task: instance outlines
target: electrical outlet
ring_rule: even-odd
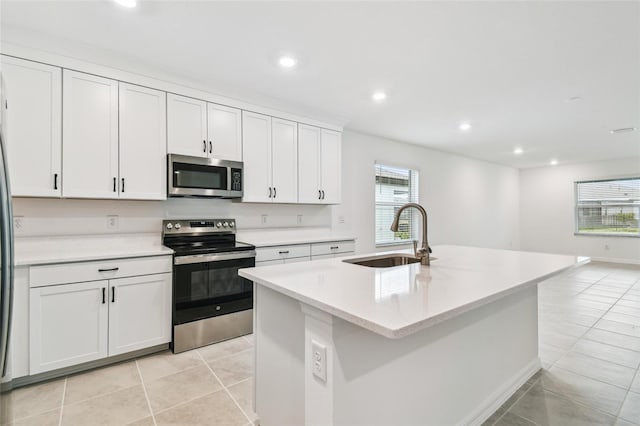
[[[303,222],[303,216],[302,214],[298,214],[297,217],[297,224],[301,225]]]
[[[107,216],[107,228],[110,229],[118,229],[119,227],[119,216],[115,215],[111,215]]]
[[[267,224],[268,215],[266,214],[262,214],[261,217],[261,223],[263,224]]]
[[[313,340],[311,341],[312,357],[312,374],[321,380],[326,382],[327,378],[327,373],[326,346],[323,345]]]
[[[14,216],[13,220],[14,222],[14,230],[17,232],[21,231],[23,227],[23,217],[21,216]]]
[[[607,244],[605,244],[604,249],[605,250],[607,251],[610,250],[610,246]]]
[[[338,221],[340,224],[344,224],[345,222],[345,220],[344,215],[343,217],[342,215],[338,217]]]

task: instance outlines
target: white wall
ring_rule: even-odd
[[[343,184],[342,205],[333,208],[333,225],[336,230],[350,229],[358,238],[357,252],[375,252],[375,161],[416,169],[420,171],[419,202],[427,209],[429,220],[429,245],[453,244],[499,248],[519,248],[519,233],[518,170],[508,167],[471,159],[422,147],[349,131],[343,133],[343,155],[342,174]],[[345,223],[339,223],[342,217]]]
[[[520,226],[521,248],[525,250],[590,256],[595,259],[640,263],[640,237],[611,237],[587,235],[574,235],[575,225],[575,204],[574,181],[620,177],[640,176],[640,157],[569,165],[520,170]]]

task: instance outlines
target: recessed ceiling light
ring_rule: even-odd
[[[627,133],[632,132],[637,130],[637,128],[635,127],[624,127],[626,128],[622,128],[614,129],[610,130],[611,135],[612,134]]]
[[[559,165],[558,164],[558,160],[556,159],[551,159],[550,161],[550,165],[553,166]]]
[[[286,68],[291,68],[297,65],[297,60],[294,58],[290,56],[283,56],[281,57],[280,57],[278,62],[281,67]]]
[[[521,147],[518,147],[514,149],[513,152],[515,155],[519,155],[523,154],[524,151],[523,150]]]
[[[578,102],[583,100],[584,99],[580,96],[573,96],[566,99],[565,100],[566,103]]]
[[[471,124],[467,122],[463,122],[459,125],[459,129],[462,131],[467,131],[471,129]]]
[[[135,0],[112,0],[114,1],[118,4],[124,7],[129,8],[133,8],[137,6],[137,1]]]
[[[387,96],[385,92],[379,91],[373,93],[372,98],[375,101],[379,101],[377,102],[383,101],[385,100]]]

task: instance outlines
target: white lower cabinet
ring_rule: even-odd
[[[138,260],[138,270],[145,271],[161,262],[164,266],[157,269],[161,273],[120,278],[116,279],[119,267],[100,268],[105,262],[88,262],[80,264],[68,264],[69,276],[66,284],[51,284],[31,280],[29,326],[29,374],[33,375],[171,342],[171,257],[154,257]],[[74,282],[73,272],[80,266],[86,269],[87,265],[98,268],[107,279],[92,281]],[[34,276],[55,270],[60,264],[31,268]],[[123,265],[136,260],[122,259]]]
[[[118,279],[110,281],[109,315],[109,343],[108,355],[112,356],[165,343],[171,341],[171,273]]]
[[[94,281],[47,287],[32,288],[30,294],[30,375],[104,358],[108,353],[108,306],[106,302],[107,281]]]
[[[315,243],[306,243],[290,245],[259,247],[256,250],[256,266],[264,266],[289,263],[302,262],[326,258],[330,258],[342,256],[355,252],[355,240],[341,240],[339,241],[334,241]]]

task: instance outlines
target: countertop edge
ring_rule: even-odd
[[[104,254],[54,258],[50,257],[44,258],[40,258],[37,256],[23,256],[20,259],[16,257],[14,261],[14,266],[18,267],[29,266],[34,266],[54,264],[72,263],[79,262],[98,261],[114,259],[162,256],[168,256],[173,255],[174,251],[165,247],[160,247],[156,249],[137,251],[124,251],[120,253],[113,252]]]

